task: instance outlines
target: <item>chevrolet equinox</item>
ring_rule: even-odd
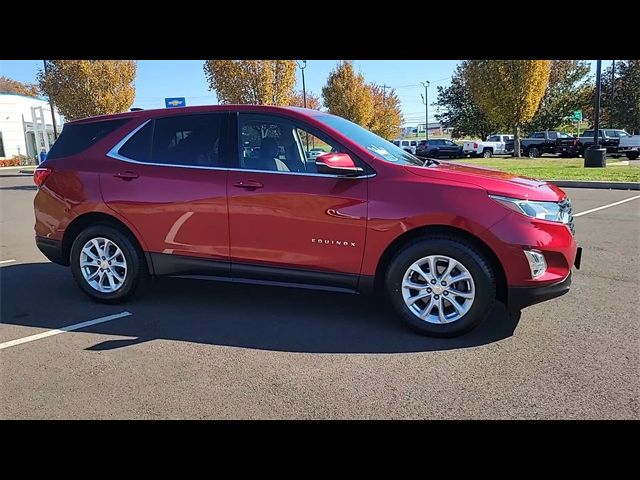
[[[571,204],[563,191],[552,184],[496,171],[429,159],[420,159],[346,119],[323,112],[298,108],[248,105],[224,105],[136,111],[69,122],[34,175],[38,191],[34,201],[36,245],[53,262],[70,267],[79,288],[96,301],[108,303],[124,302],[148,275],[209,276],[385,295],[397,316],[420,333],[437,336],[456,336],[472,329],[489,315],[497,299],[513,311],[567,293],[574,264],[579,269],[581,249],[575,243]]]

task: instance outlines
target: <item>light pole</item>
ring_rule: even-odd
[[[52,99],[49,96],[49,103],[50,105],[53,124],[54,137],[54,141],[57,140],[57,131],[55,115],[54,106]],[[47,65],[46,60],[43,60],[45,75],[48,73],[48,69]],[[46,122],[45,124],[45,130],[44,135],[47,135],[46,128]]]
[[[601,60],[597,60],[596,77],[596,89],[595,94],[594,117],[595,124],[594,127],[594,144],[591,148],[587,148],[584,153],[584,167],[606,167],[606,149],[601,147],[599,143],[600,115],[601,83]]]
[[[302,76],[303,92],[303,105],[305,109],[306,107],[306,92],[305,79],[304,70],[306,67],[307,60],[302,60],[302,65],[296,61],[301,71]]]
[[[421,83],[425,86],[425,95],[422,99],[424,104],[425,104],[425,128],[426,138],[427,142],[429,140],[428,119],[428,88],[430,84],[430,81],[426,81]]]

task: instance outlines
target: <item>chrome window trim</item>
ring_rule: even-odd
[[[290,172],[280,171],[260,170],[239,168],[227,167],[212,167],[206,166],[184,165],[158,163],[139,161],[120,155],[119,150],[127,141],[153,119],[148,119],[133,130],[108,151],[106,155],[111,158],[122,161],[135,164],[155,166],[181,168],[211,170],[234,171],[258,173],[280,174],[313,177],[338,178],[343,179],[347,178],[356,179],[371,178],[375,176],[375,173],[367,175],[354,176],[310,173],[304,172]]]
[[[152,119],[148,119],[133,130],[128,134],[113,147],[108,151],[106,155],[112,158],[119,160],[143,164],[147,164],[147,162],[142,162],[131,159],[123,156],[119,154],[119,149],[122,148],[127,141],[140,130],[150,122],[152,121]]]

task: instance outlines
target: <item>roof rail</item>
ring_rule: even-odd
[[[142,111],[143,109],[144,108],[133,107],[135,108],[131,108],[130,111]]]

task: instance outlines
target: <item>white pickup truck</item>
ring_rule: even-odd
[[[513,135],[499,134],[487,136],[486,141],[469,141],[463,143],[463,154],[473,156],[481,156],[485,158],[489,158],[496,154],[510,154],[513,150]]]
[[[628,159],[632,160],[636,160],[640,155],[640,135],[631,135],[626,132],[623,132],[627,135],[620,135],[619,138],[618,153],[626,155]]]

